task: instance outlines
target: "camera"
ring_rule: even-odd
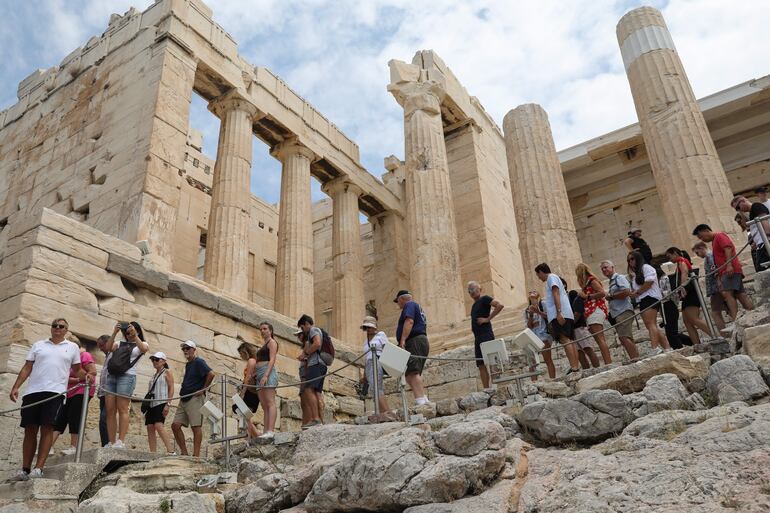
[[[127,322],[122,322],[121,321],[120,326],[121,331],[125,332],[129,326],[129,323]]]

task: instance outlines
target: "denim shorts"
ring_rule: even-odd
[[[132,374],[125,374],[117,376],[109,375],[108,373],[103,388],[109,393],[114,393],[126,396],[131,396],[134,391],[136,383],[136,375]]]

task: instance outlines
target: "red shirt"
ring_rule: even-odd
[[[712,242],[712,250],[715,265],[719,268],[724,265],[727,260],[727,256],[725,254],[725,249],[731,249],[734,256],[736,253],[736,249],[734,244],[728,235],[722,232],[717,232]],[[735,273],[743,274],[739,258],[734,258],[731,263]],[[719,274],[724,275],[729,265],[720,269]]]

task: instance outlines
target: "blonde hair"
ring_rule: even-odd
[[[247,354],[248,358],[246,359],[250,359],[252,358],[256,359],[257,348],[255,345],[248,342],[243,342],[238,346],[237,350],[239,355],[243,353]]]
[[[587,264],[583,263],[579,263],[575,269],[576,276],[580,287],[585,287],[589,281],[594,275],[591,271]]]

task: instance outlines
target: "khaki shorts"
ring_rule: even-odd
[[[198,427],[202,425],[203,421],[203,417],[201,411],[202,406],[205,401],[205,395],[194,396],[187,401],[180,401],[173,420],[173,423],[180,424],[185,427]]]
[[[620,314],[614,319],[617,323],[614,326],[618,337],[624,338],[628,338],[633,340],[632,332],[633,326],[633,320],[634,314],[631,310],[627,310]]]

